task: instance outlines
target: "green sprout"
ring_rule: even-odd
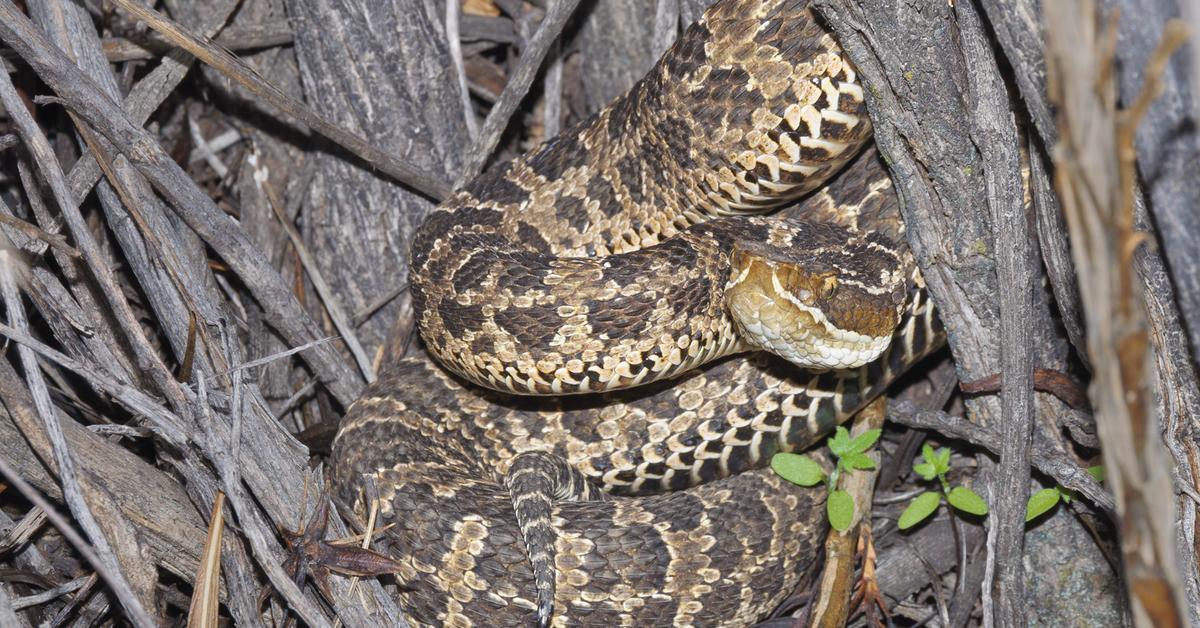
[[[871,429],[851,439],[847,428],[838,427],[834,435],[826,442],[837,462],[832,472],[827,475],[822,467],[814,460],[806,455],[790,453],[776,453],[771,460],[771,467],[781,477],[800,486],[810,487],[825,482],[828,492],[827,505],[827,515],[832,527],[840,532],[845,532],[853,522],[854,510],[853,498],[846,492],[836,487],[841,475],[856,470],[869,470],[875,468],[875,462],[865,454],[879,440],[881,429]]]
[[[902,530],[908,529],[926,519],[936,511],[944,499],[951,507],[966,513],[981,516],[987,515],[988,507],[983,498],[969,488],[962,486],[950,486],[946,476],[950,469],[949,461],[951,453],[948,448],[939,448],[936,452],[928,443],[922,447],[922,457],[924,461],[914,464],[913,470],[926,481],[939,480],[941,491],[926,491],[915,497],[900,516],[897,526]]]
[[[1075,492],[1060,485],[1051,488],[1043,489],[1030,496],[1027,505],[1025,521],[1030,522],[1054,508],[1060,501],[1068,503],[1077,496]],[[1103,466],[1097,465],[1086,470],[1098,483],[1103,483],[1105,475]]]

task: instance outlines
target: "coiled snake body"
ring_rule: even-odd
[[[899,373],[942,342],[904,242],[890,183],[873,154],[864,155],[830,184],[781,216],[753,217],[813,191],[854,158],[871,134],[859,85],[835,43],[798,0],[718,0],[633,90],[595,116],[528,155],[481,176],[432,213],[412,242],[411,285],[418,324],[428,350],[447,371],[424,359],[395,359],[349,410],[334,444],[334,480],[342,500],[361,510],[377,498],[391,553],[403,567],[396,575],[407,620],[418,625],[742,625],[760,618],[786,596],[811,564],[822,528],[821,491],[796,488],[762,468],[773,452],[805,448],[876,395]],[[764,353],[728,358],[759,347],[821,372],[806,371]]]

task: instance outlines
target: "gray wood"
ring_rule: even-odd
[[[1200,402],[1200,388],[1197,384],[1195,324],[1185,322],[1185,309],[1196,297],[1176,293],[1192,289],[1195,281],[1195,251],[1200,250],[1200,230],[1196,229],[1195,190],[1200,183],[1194,173],[1196,137],[1195,124],[1179,125],[1197,108],[1185,52],[1176,54],[1165,78],[1167,96],[1152,106],[1135,139],[1143,185],[1160,186],[1160,191],[1176,190],[1180,196],[1166,199],[1166,218],[1155,208],[1156,230],[1150,224],[1141,194],[1137,211],[1138,229],[1151,230],[1163,248],[1142,245],[1135,253],[1134,262],[1143,290],[1154,349],[1158,415],[1165,428],[1166,444],[1176,460],[1175,468],[1182,482],[1194,484],[1187,451],[1191,448],[1189,432],[1194,433]],[[999,42],[1014,71],[1021,96],[1047,150],[1057,142],[1058,132],[1047,97],[1040,0],[982,1]],[[1127,102],[1141,83],[1141,72],[1166,17],[1178,13],[1175,2],[1106,1],[1109,10],[1119,6],[1117,59],[1121,98]],[[1083,353],[1081,313],[1060,210],[1047,184],[1034,185],[1038,202],[1039,236],[1058,304],[1078,352]],[[1198,508],[1192,499],[1181,495],[1177,517],[1180,536],[1176,547],[1186,572],[1184,581],[1193,623],[1200,622],[1200,574],[1195,552],[1194,520]],[[1151,178],[1147,177],[1146,150],[1156,150],[1147,164],[1170,159],[1179,160]],[[1173,131],[1181,136],[1160,149],[1147,145],[1147,136],[1162,139]],[[1183,216],[1173,213],[1190,206]],[[1181,281],[1177,277],[1180,273],[1189,275]]]
[[[590,0],[580,7],[584,18],[578,37],[581,54],[581,83],[588,112],[595,112],[626,91],[649,70],[657,60],[654,50],[655,22],[655,4],[646,0]]]
[[[1001,285],[997,264],[1013,264],[1012,251],[997,251],[994,212],[1006,212],[1021,190],[1012,168],[1016,147],[1011,134],[1005,137],[983,132],[1012,117],[1007,98],[979,92],[981,85],[1003,85],[996,69],[976,58],[980,45],[961,13],[955,21],[951,6],[935,2],[918,11],[902,0],[817,0],[814,4],[825,17],[863,78],[878,145],[888,162],[899,193],[909,241],[946,328],[961,381],[974,381],[1002,371],[1001,347],[1013,337],[1013,327],[1006,336],[1002,328],[1022,319],[1031,323],[1021,331],[1028,346],[1057,346],[1061,344],[1043,302],[1021,298],[1020,317],[1001,323]],[[977,396],[965,401],[971,420],[998,430],[1008,429],[1002,421],[1029,409],[1028,401],[1000,403],[995,396]],[[992,606],[991,587],[984,587],[984,604],[999,625],[1025,625],[1019,600],[1001,593],[1001,603]],[[1038,412],[1051,424],[1063,404],[1043,394],[1038,398]],[[999,556],[1019,556],[1018,528],[1003,541],[1011,546],[997,550]],[[993,501],[1003,492],[1025,493],[1010,475],[1006,482],[993,485]],[[1065,371],[1063,356],[1042,356],[1041,367]],[[1041,275],[1030,281],[1016,277],[1016,289],[1041,284]],[[1021,590],[1011,571],[1000,579]],[[1028,353],[1015,360],[1030,369]],[[1011,218],[1026,219],[1022,211]]]
[[[66,439],[73,453],[80,481],[87,492],[105,494],[118,506],[121,516],[137,522],[140,541],[148,559],[183,579],[192,579],[198,566],[206,532],[205,526],[178,483],[167,474],[146,463],[123,447],[91,432],[66,417],[60,417]],[[0,412],[0,457],[16,468],[25,479],[53,499],[61,499],[61,491],[56,480],[39,459],[51,456],[49,442],[37,427],[39,422],[32,401],[19,376],[6,361],[0,363],[0,395],[4,404]]]
[[[1025,586],[1022,558],[1024,554],[1024,507],[1028,495],[1034,412],[1033,376],[1035,336],[1027,331],[1035,325],[1034,291],[1041,276],[1034,270],[1033,233],[1024,203],[1018,136],[1013,112],[1007,107],[1008,93],[979,16],[972,2],[956,3],[956,14],[964,56],[973,63],[973,71],[967,73],[967,91],[975,107],[971,133],[985,164],[987,204],[993,229],[1000,303],[1000,340],[1001,404],[999,465],[992,477],[989,528],[989,551],[984,586],[995,592],[994,625],[1004,627],[1024,626]]]
[[[461,101],[440,20],[441,2],[406,1],[288,0],[287,7],[296,29],[295,46],[307,101],[315,110],[423,170],[454,180],[462,169],[467,133],[461,111]],[[433,205],[428,201],[338,155],[316,154],[302,220],[308,243],[322,261],[321,270],[348,311],[355,312],[407,282],[409,237]],[[381,308],[358,329],[360,339],[370,353],[381,345],[400,310],[396,302]]]
[[[456,187],[461,187],[479,175],[486,167],[518,107],[528,94],[534,79],[581,0],[555,0],[548,9],[517,62],[500,97],[489,112],[476,140],[472,144],[466,157],[462,172],[458,176]]]
[[[1136,133],[1137,164],[1168,271],[1174,284],[1179,310],[1193,350],[1200,350],[1200,273],[1196,272],[1196,256],[1200,246],[1200,181],[1195,166],[1200,162],[1200,122],[1196,91],[1200,86],[1192,81],[1197,69],[1187,47],[1197,46],[1194,32],[1189,44],[1172,56],[1162,77],[1162,92],[1150,107]],[[1146,64],[1161,38],[1163,29],[1169,19],[1181,16],[1177,0],[1107,0],[1109,15],[1118,10],[1120,17],[1117,29],[1117,75],[1120,101],[1126,106],[1132,104],[1142,89]],[[1193,365],[1200,365],[1194,352]]]
[[[223,390],[215,407],[204,406],[206,421],[188,425],[192,408],[183,408],[184,420],[161,408],[139,392],[123,390],[124,397],[161,429],[155,433],[173,446],[164,450],[164,458],[180,472],[191,500],[207,512],[217,485],[208,463],[229,458],[229,452],[244,452],[234,470],[223,467],[220,479],[226,487],[238,487],[238,500],[231,499],[241,532],[249,541],[260,568],[272,576],[276,589],[288,598],[289,605],[311,624],[323,625],[325,616],[312,594],[303,595],[278,568],[282,561],[276,530],[295,526],[304,503],[306,454],[263,409],[267,407],[252,387],[246,387],[238,404],[237,375],[233,376],[233,404]],[[72,92],[76,106],[90,114],[103,112],[89,121],[106,131],[121,128],[119,135],[107,137],[116,148],[133,158],[136,166],[185,212],[195,209],[213,212],[199,222],[189,221],[188,228],[202,232],[229,264],[250,272],[248,285],[256,284],[268,294],[283,284],[242,233],[167,159],[155,141],[114,107],[112,101],[59,54],[7,3],[3,3],[5,35],[26,44],[24,57],[45,73],[73,77],[66,81],[53,81],[61,92]],[[335,581],[333,605],[346,625],[373,626],[396,613],[377,582],[358,587],[360,595],[348,596],[348,581]],[[225,577],[238,579],[233,588],[233,615],[246,621],[258,615],[248,593],[259,588],[238,544],[233,541]],[[270,298],[261,300],[269,321],[286,335],[311,324],[299,309],[287,313],[290,294],[286,289],[275,291],[276,296],[287,295],[281,304]],[[194,372],[228,386],[227,369],[245,361],[238,346],[210,346],[222,367],[212,372],[199,363]],[[58,354],[52,358],[106,392],[116,390],[101,365],[72,362]],[[352,384],[335,376],[329,390],[347,402],[353,395]],[[47,355],[48,348],[14,330],[6,329],[6,335]],[[193,240],[185,230],[178,241],[169,241],[172,252],[188,251]],[[199,460],[185,441],[196,442],[207,461]],[[225,325],[223,321],[210,330],[218,340]],[[193,430],[204,427],[215,436],[207,439]],[[169,255],[158,260],[169,265],[176,260]],[[214,242],[212,227],[224,232]],[[325,353],[328,349],[320,346],[308,352]],[[147,171],[146,157],[157,164]],[[240,488],[242,479],[252,498]],[[197,292],[195,298],[207,298],[205,293]],[[89,183],[81,176],[84,191]],[[195,202],[179,202],[184,197]]]
[[[681,22],[684,27],[696,21],[701,17],[703,13],[715,0],[679,0],[680,7],[679,9]]]
[[[166,207],[153,193],[149,183],[128,165],[128,160],[119,159],[117,176],[123,192],[133,201],[139,216],[160,246],[150,246],[140,233],[138,223],[125,208],[110,182],[101,180],[97,188],[99,200],[127,262],[143,289],[177,359],[182,359],[186,344],[189,314],[184,298],[201,306],[210,304],[210,298],[198,298],[194,295],[181,295],[179,290],[213,288],[204,259],[173,265],[183,276],[177,285],[164,266],[154,262],[163,255],[177,255],[179,250],[187,250],[175,244],[177,226],[170,221]],[[111,99],[120,101],[120,92],[101,47],[99,37],[85,8],[68,0],[41,0],[30,4],[32,16],[63,51],[68,53]],[[214,324],[223,313],[207,307],[203,319]],[[109,143],[101,139],[110,159],[116,158],[116,152]],[[208,358],[201,352],[197,359],[205,362]],[[170,246],[164,249],[161,244],[165,242]]]
[[[169,157],[153,137],[144,130],[133,125],[119,106],[101,92],[94,82],[72,65],[29,21],[9,0],[0,0],[0,38],[18,51],[59,95],[71,103],[77,113],[122,151],[168,200],[185,221],[233,267],[268,313],[273,327],[295,344],[301,345],[319,336],[317,329],[288,289],[270,269],[258,248],[253,245],[230,217],[221,211]],[[303,355],[336,397],[348,403],[362,386],[327,347],[317,346]]]

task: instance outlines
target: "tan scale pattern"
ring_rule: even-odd
[[[881,390],[888,382],[943,341],[932,309],[917,290],[889,349],[878,361],[855,371],[812,374],[759,354],[720,361],[687,374],[679,381],[592,398],[515,399],[462,384],[425,360],[411,359],[392,364],[349,412],[334,448],[336,481],[348,503],[359,501],[360,477],[371,475],[382,499],[381,521],[393,524],[391,553],[407,566],[396,578],[413,589],[401,593],[401,601],[414,625],[437,625],[465,615],[477,626],[531,624],[534,611],[532,576],[503,480],[509,461],[522,451],[550,451],[559,455],[607,490],[620,495],[652,495],[608,502],[567,503],[556,506],[557,625],[671,625],[680,610],[671,601],[691,596],[706,605],[695,625],[750,623],[777,603],[806,568],[820,533],[819,494],[779,482],[768,472],[745,471],[762,465],[774,451],[806,448]],[[666,583],[666,575],[679,567],[669,554],[685,536],[674,527],[690,510],[703,511],[707,528],[719,532],[706,557],[723,578],[682,596],[679,582]],[[452,556],[461,521],[478,521],[489,530],[475,562],[475,579],[491,588],[466,606],[450,593]],[[683,491],[663,495],[670,459],[690,463]],[[854,200],[859,164],[833,185],[833,194]],[[756,500],[763,514],[729,501],[731,495]],[[819,211],[822,199],[815,197],[793,211]],[[746,549],[745,538],[768,539],[769,545]]]
[[[772,453],[806,448],[880,392],[898,374],[942,343],[942,334],[906,251],[890,185],[874,155],[864,156],[834,181],[779,218],[721,218],[730,213],[767,211],[813,190],[849,161],[870,134],[859,85],[831,38],[812,20],[804,3],[796,0],[720,0],[629,95],[550,144],[481,177],[434,213],[413,244],[412,285],[419,325],[428,348],[454,375],[422,359],[394,359],[347,413],[333,449],[334,481],[342,501],[364,513],[370,496],[379,497],[381,524],[391,525],[383,549],[401,562],[399,600],[412,626],[533,625],[537,604],[534,576],[504,475],[521,452],[551,452],[617,498],[609,501],[555,501],[548,523],[553,529],[554,625],[746,625],[760,618],[782,600],[810,567],[822,531],[821,492],[796,488],[762,468]],[[825,300],[821,310],[847,327],[898,329],[880,358],[854,371],[807,372],[762,353],[728,358],[749,348],[726,311],[724,288],[733,273],[731,250],[746,243],[797,256],[810,275],[836,265],[841,300]],[[530,399],[482,389],[471,384],[541,393],[612,389],[605,394]]]
[[[761,212],[778,207],[819,186],[857,154],[871,134],[855,72],[801,1],[741,1],[717,3],[632,90],[594,117],[525,156],[485,174],[436,209],[414,237],[411,286],[421,334],[435,358],[475,384],[522,394],[558,394],[615,390],[667,378],[747,348],[726,305],[723,287],[733,273],[729,250],[740,240],[765,240],[760,231],[768,229],[779,246],[819,241],[841,253],[816,259],[820,252],[790,262],[851,269],[857,264],[878,265],[846,252],[853,239],[876,243],[880,255],[894,251],[894,244],[873,234],[855,234],[826,223],[712,219],[719,216]],[[771,324],[809,323],[806,333],[815,338],[852,332],[844,344],[864,333],[884,344],[897,321],[904,294],[904,276],[871,276],[869,291],[849,290],[803,299],[811,311],[860,312],[860,317],[825,324],[802,312]],[[857,366],[877,354],[876,350],[828,365]],[[797,364],[811,365],[804,355],[795,355]]]

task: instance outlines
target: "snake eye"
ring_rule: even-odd
[[[828,300],[834,298],[837,292],[839,283],[836,277],[832,272],[819,277],[817,284],[821,300]]]

